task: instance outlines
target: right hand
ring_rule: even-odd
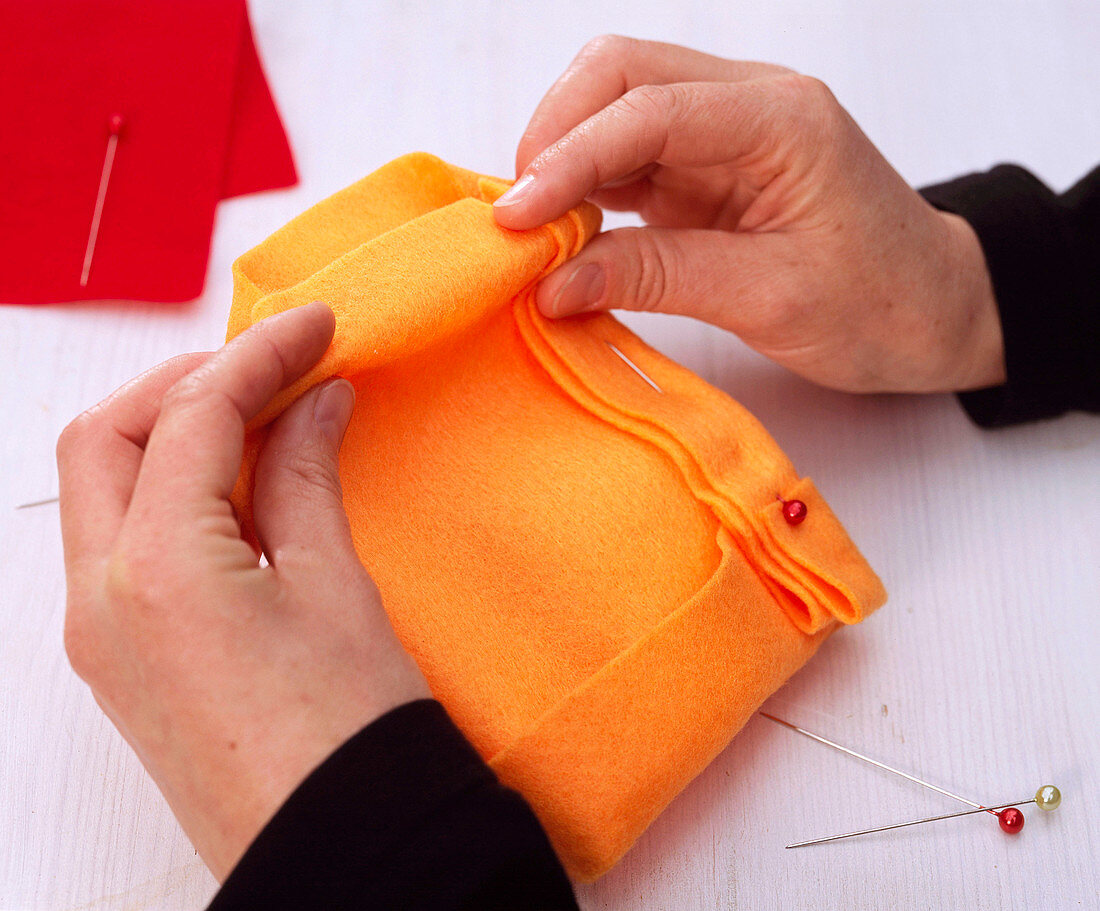
[[[821,82],[774,65],[725,60],[671,45],[607,36],[587,44],[537,108],[517,150],[517,183],[494,207],[499,224],[517,230],[543,225],[586,198],[606,208],[639,211],[650,227],[613,230],[600,235],[575,257],[542,281],[535,297],[542,313],[554,317],[614,307],[685,314],[725,327],[771,359],[824,386],[851,391],[952,391],[996,385],[1005,380],[1003,341],[991,282],[977,237],[964,219],[935,210],[901,179]]]

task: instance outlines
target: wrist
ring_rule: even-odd
[[[951,255],[949,265],[953,285],[948,289],[949,299],[957,301],[960,317],[958,345],[955,350],[954,362],[945,373],[945,391],[963,391],[1002,385],[1006,379],[1003,335],[992,282],[978,235],[966,220],[954,214],[939,212],[950,238]]]
[[[433,696],[426,681],[410,655],[402,649],[391,629],[366,637],[381,647],[372,662],[377,677],[360,675],[349,665],[353,679],[340,682],[328,674],[326,698],[309,687],[288,690],[279,697],[289,711],[269,711],[261,718],[251,712],[227,720],[232,740],[205,736],[200,747],[193,740],[173,752],[168,762],[158,763],[160,775],[153,775],[180,823],[213,876],[223,882],[259,834],[302,783],[348,741],[399,706]]]

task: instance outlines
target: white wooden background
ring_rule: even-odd
[[[893,3],[880,0],[741,0],[493,2],[373,2],[252,0],[259,45],[304,178],[296,190],[234,200],[219,208],[207,291],[195,304],[0,307],[0,798],[0,909],[180,909],[201,907],[215,887],[137,761],[69,669],[61,646],[64,588],[56,506],[16,512],[15,505],[55,494],[54,440],[68,419],[147,367],[179,352],[218,346],[229,304],[231,260],[304,208],[403,152],[423,148],[469,168],[509,175],[515,142],[542,93],[586,39],[607,31],[673,41],[727,56],[772,60],[823,78],[908,180],[917,185],[1008,160],[1021,161],[1060,190],[1100,160],[1100,5],[1093,0]],[[602,881],[577,890],[585,909],[874,908],[1071,908],[1100,906],[1100,795],[1097,784],[1100,635],[1100,419],[1080,415],[999,432],[976,430],[951,397],[856,397],[817,389],[754,356],[733,337],[684,319],[627,317],[640,334],[749,406],[821,489],[888,584],[891,602],[866,624],[834,636],[808,668],[769,702],[772,711],[986,803],[1014,800],[1051,781],[1065,792],[1064,808],[1051,815],[1030,811],[1024,833],[1011,839],[983,816],[798,851],[782,850],[787,841],[952,810],[955,804],[756,718]]]

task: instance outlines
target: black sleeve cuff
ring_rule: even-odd
[[[244,909],[449,909],[577,909],[572,889],[540,824],[520,795],[502,786],[436,701],[424,699],[402,705],[373,722],[336,751],[299,786],[254,841],[210,905],[208,911]]]
[[[1100,378],[1096,353],[1100,345],[1100,233],[1097,229],[1097,203],[1100,199],[1100,168],[1060,198],[1030,173],[1016,165],[1000,165],[985,173],[973,174],[921,190],[922,195],[935,207],[962,216],[972,225],[981,243],[994,288],[1004,337],[1007,380],[1002,386],[958,394],[961,403],[974,422],[983,427],[1001,426],[1057,415],[1070,409],[1100,410]]]

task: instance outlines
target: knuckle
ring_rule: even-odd
[[[807,127],[822,127],[835,122],[840,106],[830,88],[820,79],[799,73],[789,73],[776,78],[777,83],[786,94],[790,111]]]
[[[634,88],[627,92],[613,105],[646,121],[668,117],[677,104],[679,93],[671,86],[647,84]]]
[[[212,387],[205,374],[205,367],[198,370],[175,383],[165,394],[161,402],[161,415],[187,415],[189,420],[193,415],[202,415],[204,420],[239,417],[239,412],[233,399],[225,392]]]
[[[761,299],[766,301],[767,324],[773,334],[778,334],[783,338],[789,338],[789,333],[796,331],[804,323],[808,311],[812,313],[817,309],[812,298],[797,295],[790,289],[782,287],[768,289],[767,294],[761,293]]]
[[[189,600],[202,576],[196,572],[195,565],[171,559],[168,544],[154,533],[140,540],[121,544],[114,549],[105,562],[102,588],[105,606],[105,617],[130,618],[127,623],[143,616],[153,616],[163,609]]]
[[[623,238],[632,244],[637,252],[633,280],[635,303],[638,309],[650,311],[659,310],[665,301],[674,278],[676,266],[674,260],[673,248],[659,243],[653,233],[651,228],[626,229],[630,232]]]
[[[88,612],[83,605],[71,599],[66,612],[63,635],[64,650],[71,666],[78,676],[85,680],[95,675],[99,650],[96,644],[95,632],[88,618]]]
[[[255,331],[251,343],[262,349],[264,354],[263,363],[269,377],[277,388],[281,388],[287,384],[291,373],[291,369],[283,349],[273,335],[274,329],[271,324],[262,321],[252,327]]]
[[[105,568],[103,588],[106,602],[111,608],[129,607],[147,600],[146,592],[164,578],[164,568],[161,562],[141,553],[117,550],[108,559]]]
[[[832,112],[839,107],[836,97],[826,83],[815,77],[800,75],[801,93],[813,109],[825,112]]]
[[[537,154],[526,167],[525,173],[537,178],[542,174],[548,171],[553,171],[556,162],[576,158],[583,159],[585,155],[587,137],[583,130],[575,129],[570,131]]]
[[[79,454],[86,445],[89,433],[96,423],[96,412],[94,408],[82,413],[68,424],[63,430],[59,436],[56,447],[56,457],[59,464]]]
[[[807,327],[815,324],[815,314],[826,312],[826,299],[815,283],[809,283],[804,280],[806,271],[793,261],[784,261],[785,268],[758,270],[752,284],[746,287],[745,299],[757,302],[757,325],[771,334],[771,343],[777,345],[788,344],[791,339],[804,336]]]
[[[205,397],[205,389],[198,370],[173,384],[165,394],[162,403],[162,411],[168,411],[185,410],[193,407]]]
[[[294,457],[285,464],[286,481],[296,492],[315,496],[322,495],[327,499],[342,499],[342,492],[339,477],[330,460],[321,454],[303,449],[296,452]]]
[[[602,34],[590,40],[583,46],[576,59],[578,64],[585,65],[610,61],[621,61],[629,55],[634,40],[617,34]]]
[[[824,105],[833,99],[833,94],[826,84],[819,78],[796,72],[790,72],[777,77],[777,81],[787,89],[792,95],[800,100],[805,104],[816,105]]]

